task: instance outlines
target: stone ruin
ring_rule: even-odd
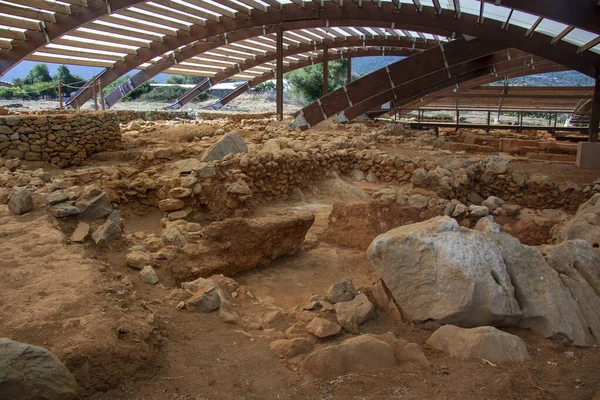
[[[330,380],[349,375],[410,366],[417,371],[439,370],[432,359],[484,360],[489,365],[533,362],[530,335],[555,345],[594,350],[600,340],[600,259],[598,253],[600,179],[581,185],[522,170],[504,153],[497,155],[484,152],[475,157],[450,148],[448,140],[428,132],[411,131],[395,125],[331,125],[328,132],[295,132],[263,115],[224,121],[208,115],[205,120],[156,122],[119,120],[118,113],[69,113],[55,116],[31,115],[0,117],[0,148],[5,134],[0,170],[0,221],[46,232],[48,246],[59,248],[66,274],[76,274],[69,254],[90,267],[86,275],[106,296],[91,292],[90,299],[114,315],[117,345],[81,346],[85,351],[131,362],[106,365],[90,359],[83,363],[71,349],[57,342],[47,345],[63,362],[42,348],[31,346],[36,357],[24,360],[19,340],[0,339],[0,351],[33,369],[43,362],[45,373],[36,375],[37,389],[48,398],[87,396],[116,386],[124,375],[133,376],[161,360],[156,351],[169,329],[166,315],[186,315],[247,336],[266,343],[272,358],[313,379]],[[326,289],[306,292],[303,302],[284,309],[276,299],[256,296],[249,288],[253,281],[286,263],[304,259],[323,248],[360,255],[368,264],[370,273],[354,276],[350,265],[345,279],[331,279]],[[21,370],[0,364],[0,397],[32,392]],[[18,339],[24,336],[17,312],[7,319],[6,329]],[[183,140],[166,143],[158,131],[184,128]],[[154,228],[133,230],[137,220],[157,213]],[[124,151],[130,158],[102,165],[103,157]],[[89,335],[109,322],[91,320]],[[423,340],[402,335],[406,332],[429,332]],[[406,147],[416,154],[409,156],[389,149]],[[83,300],[63,298],[65,309]],[[39,160],[64,168],[47,171]],[[19,243],[17,228],[6,234]],[[55,261],[48,260],[48,268],[59,268]],[[70,331],[76,343],[82,334]],[[208,126],[210,131],[190,132]],[[13,286],[6,293],[17,295]]]

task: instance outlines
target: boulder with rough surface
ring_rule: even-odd
[[[420,322],[432,320],[442,323],[450,323],[468,327],[484,325],[515,325],[523,314],[514,296],[514,290],[502,259],[501,250],[481,232],[460,228],[456,221],[447,217],[437,217],[424,222],[399,227],[377,237],[370,246],[367,254],[372,266],[382,279],[399,306],[410,319]]]
[[[230,132],[224,135],[219,141],[208,148],[201,158],[201,161],[207,161],[222,160],[226,155],[231,154],[245,153],[248,151],[247,146],[242,137],[235,133]]]
[[[0,399],[29,400],[45,399],[50,400],[64,400],[75,399],[78,389],[77,382],[69,371],[54,355],[44,348],[24,343],[13,341],[7,338],[0,338]]]
[[[223,274],[229,276],[264,265],[280,257],[296,254],[300,250],[306,234],[314,221],[314,215],[309,214],[286,216],[272,216],[253,218],[235,218],[214,222],[204,228],[202,232],[202,239],[198,243],[194,258],[189,263],[177,262],[173,266],[173,272],[179,279],[184,280],[200,276],[207,277],[216,274]]]
[[[393,348],[387,343],[368,335],[357,336],[346,340],[340,344],[322,348],[313,352],[307,356],[302,365],[306,371],[322,379],[331,379],[335,377],[352,373],[369,372],[373,372],[379,369],[393,367],[396,363]]]
[[[432,348],[446,353],[454,357],[465,359],[474,358],[487,360],[491,362],[516,361],[524,361],[529,359],[529,355],[524,341],[518,337],[502,331],[490,326],[486,326],[468,329],[458,327],[450,325],[445,325],[436,330],[427,340],[426,345]]]
[[[600,193],[598,193],[580,206],[574,216],[563,224],[558,231],[557,237],[558,241],[562,241],[576,239],[586,240],[592,247],[596,249],[596,252],[600,252]]]

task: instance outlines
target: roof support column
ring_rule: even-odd
[[[328,53],[328,46],[324,44],[323,51],[323,91],[322,95],[324,96],[329,93],[328,86],[328,60],[329,62]]]
[[[591,109],[590,121],[589,130],[589,142],[598,142],[598,136],[600,120],[600,66],[596,73],[596,79],[593,97]]]
[[[352,80],[352,58],[348,58],[347,61],[347,83],[350,83]]]
[[[283,121],[283,30],[281,26],[277,27],[277,36],[276,51],[277,55],[276,70],[276,97],[277,121]]]

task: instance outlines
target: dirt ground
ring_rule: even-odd
[[[525,330],[513,329],[507,330],[525,340],[531,359],[523,362],[492,363],[481,360],[459,360],[426,348],[424,353],[433,365],[426,369],[407,362],[388,369],[342,376],[331,380],[317,379],[294,363],[278,359],[269,348],[272,338],[266,330],[225,323],[214,313],[203,314],[180,311],[165,299],[174,286],[162,270],[157,268],[160,283],[153,286],[139,280],[137,271],[124,266],[126,246],[117,244],[107,249],[91,248],[87,245],[68,243],[57,225],[42,208],[23,216],[15,216],[0,204],[0,235],[4,254],[1,262],[0,299],[0,335],[46,347],[59,357],[74,360],[67,366],[80,382],[85,382],[97,389],[82,394],[82,398],[93,400],[324,399],[553,399],[589,400],[600,391],[600,349],[568,347]],[[378,280],[363,251],[339,246],[321,240],[332,205],[339,194],[323,192],[307,194],[304,200],[281,200],[262,205],[254,212],[255,216],[312,212],[316,218],[301,252],[233,277],[243,288],[240,297],[231,300],[233,308],[249,318],[261,319],[266,309],[301,310],[314,294],[324,295],[331,284],[347,277],[352,278],[357,290]],[[201,136],[215,128],[209,122],[195,126],[170,126],[142,134],[125,134],[123,150],[91,156],[81,168],[104,168],[135,166],[136,160],[133,155],[148,149],[170,147],[176,154],[170,161],[201,153],[217,139]],[[600,177],[598,171],[578,169],[571,165],[521,161],[514,161],[513,169],[546,174],[555,180],[588,184]],[[382,312],[361,327],[361,333],[381,334],[390,331],[399,337],[423,346],[431,333],[422,326],[398,322]],[[163,213],[149,207],[122,205],[124,233],[161,234]],[[380,150],[435,161],[446,155],[438,151],[407,149],[401,146],[379,145]],[[273,322],[273,328],[284,331],[291,321],[287,316]],[[323,341],[320,346],[338,343],[354,335],[344,333],[334,338]],[[385,183],[363,183],[356,185],[370,192],[380,189]],[[53,174],[61,174],[54,168],[43,166]],[[38,168],[42,163],[29,163],[31,168]]]

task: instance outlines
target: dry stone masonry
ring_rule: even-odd
[[[115,148],[121,138],[118,118],[115,113],[106,112],[52,115],[42,115],[4,116],[0,117],[0,156],[35,161],[45,161],[61,167],[67,167],[73,165],[79,165],[90,154]]]

